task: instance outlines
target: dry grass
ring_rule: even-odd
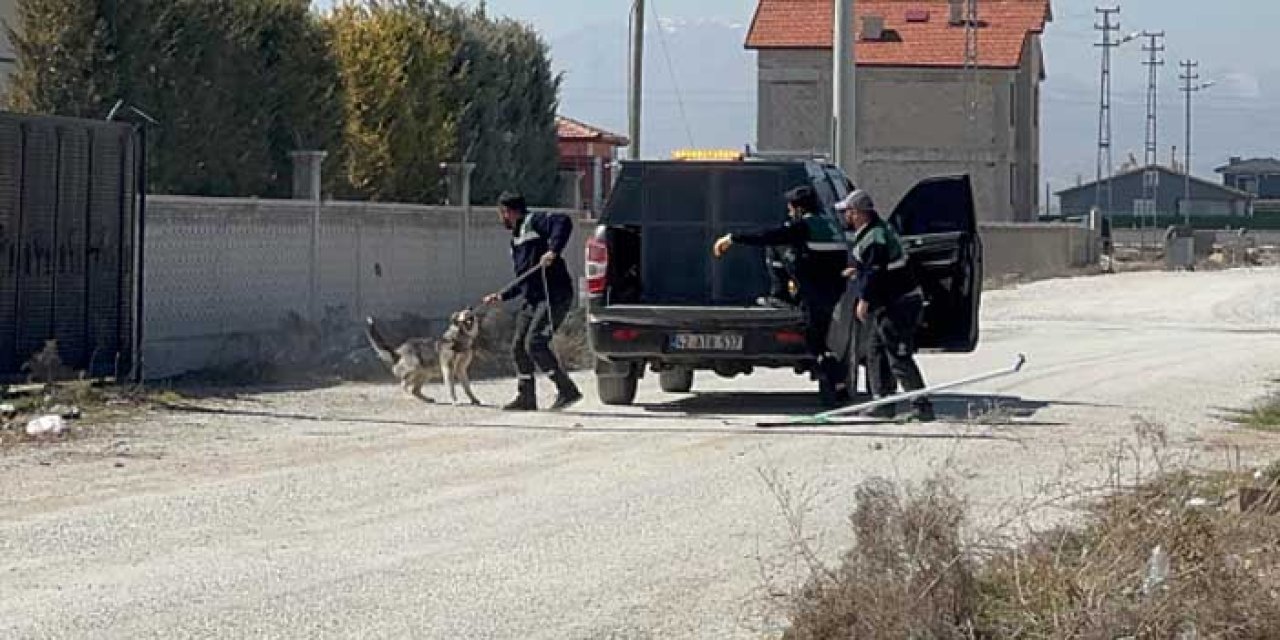
[[[857,506],[851,520],[855,542],[836,568],[817,567],[807,584],[791,601],[790,626],[783,637],[789,640],[822,640],[832,638],[965,638],[975,618],[977,595],[973,558],[965,549],[960,537],[968,507],[949,489],[954,483],[940,476],[917,488],[901,488],[885,480],[872,480],[857,488]]]
[[[1280,518],[1260,512],[1241,512],[1230,508],[1231,494],[1223,488],[1242,481],[1238,477],[1173,474],[1104,500],[1089,510],[1082,527],[1039,534],[1032,542],[988,557],[979,573],[979,637],[1094,638],[1176,638],[1192,632],[1201,637],[1264,639],[1280,633]],[[1164,577],[1152,558],[1158,548],[1168,555],[1168,573]]]
[[[787,598],[790,626],[783,637],[795,640],[933,638],[1225,638],[1258,639],[1280,637],[1280,464],[1254,475],[1169,473],[1090,503],[1075,526],[1030,535],[1015,542],[994,538],[964,543],[968,506],[952,489],[957,484],[944,474],[914,488],[876,479],[860,486],[851,522],[855,541],[836,567],[828,567],[806,554],[810,577],[803,588]],[[1168,557],[1167,574],[1152,566],[1152,553],[1158,546]]]
[[[1276,393],[1247,411],[1241,412],[1233,417],[1234,421],[1243,426],[1261,431],[1280,432],[1280,393]]]
[[[128,418],[153,405],[154,396],[136,387],[103,386],[88,380],[75,380],[44,385],[41,389],[20,393],[0,393],[0,404],[12,405],[17,413],[10,418],[0,418],[0,448],[21,444],[30,444],[73,439],[84,434],[86,430],[98,425]],[[70,422],[70,429],[60,436],[27,436],[25,426],[31,419],[50,413],[59,413],[62,408],[79,409],[80,417]]]

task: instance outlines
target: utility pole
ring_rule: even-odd
[[[1105,206],[1105,215],[1110,216],[1113,210],[1113,194],[1111,182],[1113,171],[1113,162],[1111,149],[1112,135],[1111,96],[1111,50],[1135,39],[1138,34],[1132,34],[1117,41],[1111,37],[1120,31],[1118,16],[1121,10],[1117,7],[1100,7],[1095,9],[1096,13],[1101,16],[1101,24],[1095,24],[1095,29],[1101,32],[1101,42],[1095,45],[1102,49],[1101,59],[1098,150],[1097,163],[1097,179],[1095,193],[1095,207]]]
[[[856,49],[855,0],[833,0],[833,123],[833,160],[845,173],[857,185],[858,161],[857,130]]]
[[[1143,47],[1149,58],[1142,63],[1148,68],[1146,134],[1144,162],[1144,193],[1145,213],[1151,213],[1153,227],[1158,227],[1158,209],[1156,205],[1158,198],[1158,187],[1160,172],[1157,168],[1158,162],[1158,114],[1159,70],[1165,64],[1161,54],[1166,50],[1163,44],[1165,32],[1144,32],[1142,36],[1148,38],[1149,42]]]
[[[1193,94],[1213,86],[1212,82],[1199,83],[1200,77],[1198,72],[1199,62],[1194,60],[1184,60],[1181,64],[1183,72],[1180,78],[1184,84],[1181,89],[1185,94],[1185,145],[1184,152],[1185,156],[1184,177],[1184,224],[1190,227],[1192,155],[1192,101]]]
[[[639,160],[641,156],[641,126],[645,20],[645,0],[633,0],[631,19],[632,40],[629,91],[629,135],[630,139],[629,158],[633,160]]]

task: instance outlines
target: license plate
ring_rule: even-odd
[[[743,350],[743,336],[739,334],[678,334],[670,337],[670,346],[673,351],[723,351],[727,352]]]

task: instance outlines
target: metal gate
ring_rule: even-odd
[[[134,376],[139,341],[141,208],[145,190],[137,189],[139,138],[132,126],[116,123],[0,113],[0,382],[25,380],[24,364],[50,340],[55,340],[64,366],[94,378],[124,378]]]

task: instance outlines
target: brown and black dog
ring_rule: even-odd
[[[374,349],[399,380],[406,392],[428,403],[435,401],[422,393],[422,387],[429,381],[432,361],[437,362],[445,385],[448,387],[452,404],[459,404],[456,387],[460,383],[472,405],[481,405],[470,386],[469,369],[475,356],[474,346],[480,330],[480,321],[472,309],[468,308],[452,314],[449,327],[440,339],[412,338],[393,349],[378,330],[373,317],[367,318],[367,336]]]

